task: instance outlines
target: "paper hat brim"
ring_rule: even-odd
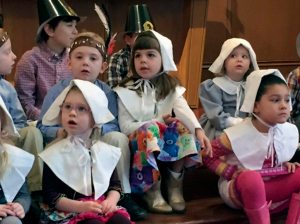
[[[266,76],[267,75],[274,75],[282,79],[286,84],[286,81],[282,74],[276,69],[269,69],[265,70],[260,70],[254,71],[247,77],[245,89],[245,96],[243,104],[241,108],[241,111],[248,113],[252,113],[254,108],[255,101],[258,89],[260,85],[262,77]]]
[[[74,79],[70,83],[60,94],[55,100],[49,108],[42,120],[42,124],[50,126],[57,125],[61,125],[60,116],[60,107],[64,101],[68,93],[73,86],[77,86],[82,93],[90,108],[95,122],[96,126],[100,127],[104,124],[114,119],[114,117],[111,113],[108,108],[108,101],[106,96],[104,92],[97,86],[91,82],[82,80]]]
[[[173,48],[171,40],[157,32],[153,30],[150,30],[150,32],[152,32],[157,39],[159,43],[161,51],[162,62],[163,66],[163,71],[166,72],[173,71],[177,71],[177,68],[175,63],[173,59]]]
[[[2,110],[4,114],[4,117],[1,117],[1,126],[2,130],[8,131],[7,132],[10,137],[11,136],[19,136],[19,134],[15,126],[12,118],[9,112],[8,111],[6,106],[1,96],[0,99],[0,107]]]
[[[209,68],[209,72],[210,71],[215,74],[224,74],[224,63],[227,58],[234,49],[240,45],[244,46],[248,51],[250,56],[252,66],[253,65],[253,70],[258,70],[259,68],[256,59],[256,55],[252,47],[249,42],[243,39],[239,38],[233,38],[226,40],[223,44],[219,55],[217,58]]]

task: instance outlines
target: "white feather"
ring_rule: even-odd
[[[109,25],[107,19],[105,15],[101,9],[96,3],[95,6],[95,10],[103,24],[107,34],[109,34],[110,30]]]

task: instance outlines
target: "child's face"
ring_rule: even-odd
[[[124,39],[125,43],[131,47],[132,47],[138,35],[138,33],[132,33],[130,34],[126,34],[124,35]]]
[[[93,82],[96,80],[99,74],[104,72],[107,67],[107,63],[103,62],[103,58],[101,54],[96,48],[87,46],[79,46],[72,51],[70,55],[69,66],[74,78]]]
[[[290,115],[290,104],[289,102],[290,98],[289,91],[287,86],[283,84],[275,84],[268,87],[267,87],[266,91],[258,102],[255,102],[254,109],[254,113],[256,114],[263,120],[268,124],[273,126],[274,125],[278,123],[282,123],[286,122]]]
[[[61,107],[61,121],[62,125],[68,134],[69,135],[75,135],[80,137],[83,139],[88,139],[92,131],[92,129],[95,123],[89,106],[82,94],[79,90],[71,90],[67,95],[63,104]]]
[[[144,50],[136,50],[133,56],[134,58],[134,63],[135,69],[138,75],[145,79],[151,79],[153,78],[161,71],[162,67],[162,59],[160,53],[155,49],[146,49]]]
[[[0,50],[0,74],[5,75],[10,74],[13,68],[13,66],[15,63],[16,56],[12,51],[11,46],[11,42],[9,38],[1,47]]]
[[[250,56],[248,51],[244,46],[240,45],[233,50],[227,58],[224,63],[225,69],[225,71],[229,78],[230,78],[234,81],[241,81],[243,78],[245,74],[249,69],[251,61]]]
[[[74,20],[70,22],[60,21],[57,26],[54,30],[48,27],[48,30],[46,27],[47,33],[52,39],[58,47],[65,48],[66,48],[70,47],[71,43],[72,43],[78,33],[77,29],[76,28],[77,23],[76,20]]]

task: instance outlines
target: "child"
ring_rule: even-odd
[[[15,88],[6,80],[5,80],[4,76],[10,74],[12,69],[15,62],[16,56],[12,51],[10,38],[7,33],[2,29],[0,29],[0,75],[0,95],[4,101],[5,105],[13,120],[15,126],[18,130],[20,135],[19,137],[13,139],[13,143],[18,147],[36,156],[40,152],[43,150],[43,139],[41,134],[39,130],[32,126],[27,126],[27,119],[19,100]],[[33,166],[28,176],[28,182],[30,191],[40,191],[42,186],[42,164],[36,159]]]
[[[99,139],[101,126],[114,118],[108,109],[108,102],[104,92],[95,85],[88,81],[79,80],[73,79],[70,84],[57,98],[46,113],[43,119],[43,123],[47,125],[54,125],[61,124],[65,130],[65,135],[59,138],[44,151],[39,156],[45,161],[43,176],[43,194],[45,203],[55,211],[49,213],[50,220],[59,222],[64,221],[69,221],[66,223],[131,223],[128,214],[125,209],[116,207],[121,195],[121,186],[115,170],[116,165],[121,155],[120,149],[102,142]],[[60,212],[61,216],[57,216]]]
[[[131,198],[131,190],[129,182],[129,176],[130,154],[129,145],[127,136],[120,132],[117,118],[118,114],[117,101],[116,94],[112,91],[110,87],[103,82],[97,79],[99,73],[103,73],[107,67],[106,56],[106,52],[103,39],[97,34],[90,32],[83,32],[78,35],[71,46],[70,53],[69,67],[73,75],[74,76],[61,81],[49,90],[46,96],[41,110],[41,114],[37,126],[43,134],[45,141],[48,143],[57,137],[59,137],[64,134],[64,128],[59,124],[50,126],[41,124],[42,118],[48,109],[57,97],[69,84],[73,78],[89,81],[93,83],[101,89],[105,93],[108,100],[108,107],[115,118],[111,121],[102,125],[101,130],[101,140],[122,149],[122,154],[117,167],[119,178],[121,182],[122,188],[125,194],[120,203],[120,204],[128,210],[133,220],[138,220],[145,219],[147,214],[145,210],[139,207]],[[99,98],[95,98],[96,101]]]
[[[58,1],[42,0],[38,0],[39,27],[37,33],[37,45],[31,50],[25,52],[17,64],[15,78],[15,85],[19,98],[27,116],[29,119],[34,121],[38,119],[44,98],[50,88],[60,80],[67,78],[70,74],[67,65],[68,54],[67,49],[77,34],[76,24],[81,19],[71,8],[71,7],[62,0]]]
[[[212,79],[209,79],[201,83],[199,90],[199,97],[205,113],[200,117],[200,123],[210,139],[214,138],[222,133],[223,129],[234,125],[240,122],[247,114],[239,111],[242,104],[244,96],[244,84],[247,76],[252,71],[258,69],[255,52],[253,50],[249,42],[240,38],[231,38],[224,42],[219,56],[210,67],[209,70],[218,76]]]
[[[22,224],[21,218],[22,220],[28,211],[30,206],[31,200],[25,179],[31,168],[35,157],[21,149],[9,144],[11,138],[19,135],[13,123],[13,121],[1,97],[0,98],[0,125],[1,129],[0,138],[0,224]]]
[[[185,91],[184,87],[180,86],[177,80],[168,74],[169,71],[177,71],[176,66],[173,60],[172,44],[171,40],[152,30],[143,32],[138,36],[133,47],[131,68],[133,72],[133,76],[124,81],[120,86],[115,89],[119,97],[119,123],[122,132],[129,136],[131,147],[133,154],[133,163],[131,173],[131,181],[132,191],[136,193],[140,193],[144,192],[144,198],[150,211],[162,213],[168,213],[172,211],[180,213],[185,212],[185,202],[182,195],[182,184],[184,173],[184,166],[188,166],[200,162],[200,159],[195,141],[197,138],[203,148],[210,152],[210,144],[194,114],[183,97]],[[160,187],[161,173],[159,167],[160,162],[166,164],[168,168],[167,180],[168,188],[168,203],[162,198]],[[175,114],[176,118],[170,117],[173,111]]]
[[[220,175],[220,179],[218,184],[221,197],[224,199],[225,203],[234,208],[243,208],[251,224],[265,224],[270,223],[270,212],[278,212],[287,207],[290,200],[290,208],[287,220],[287,224],[297,223],[300,206],[299,200],[300,180],[300,174],[299,163],[292,163],[288,162],[292,157],[297,149],[298,141],[298,132],[296,126],[287,122],[290,114],[290,96],[286,81],[279,71],[274,69],[254,71],[249,75],[246,82],[245,97],[241,111],[252,114],[252,116],[247,118],[241,123],[226,129],[219,137],[212,141],[213,153],[212,159],[206,156],[203,157],[204,164],[210,169]]]
[[[129,75],[129,68],[131,53],[131,49],[138,34],[139,33],[150,29],[154,29],[154,27],[150,13],[146,4],[136,4],[130,6],[128,11],[127,18],[125,26],[125,32],[123,35],[123,39],[126,45],[125,47],[114,54],[110,58],[108,73],[108,84],[112,87],[116,86],[125,78]]]

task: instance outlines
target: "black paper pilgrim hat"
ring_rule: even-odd
[[[146,4],[135,4],[137,5],[132,5],[130,6],[128,11],[127,18],[125,26],[125,33],[138,33],[149,30],[153,30],[154,28],[153,22],[150,13]]]
[[[49,23],[52,19],[59,17],[65,17],[67,16],[74,17],[75,20],[80,21],[81,18],[77,15],[75,11],[63,0],[38,0],[37,2],[39,21],[39,28],[38,28],[36,37],[37,41],[39,41],[41,32],[45,24]]]

